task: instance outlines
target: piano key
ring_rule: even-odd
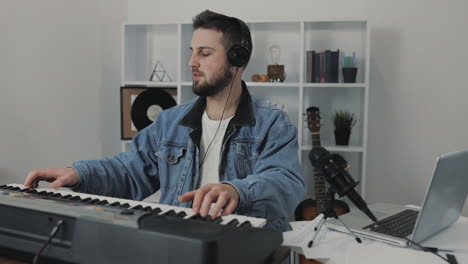
[[[238,226],[240,227],[252,227],[251,223],[249,222],[251,221],[245,221]]]
[[[183,212],[187,215],[182,218],[188,219],[194,216],[195,214],[191,208],[180,207],[148,202],[144,202],[125,199],[96,195],[75,192],[64,188],[55,189],[47,188],[36,188],[26,192],[33,194],[44,191],[44,193],[49,192],[60,193],[63,199],[66,197],[72,197],[77,196],[81,199],[91,198],[100,200],[99,204],[95,205],[109,206],[110,203],[118,202],[121,204],[129,203],[131,209],[132,207],[141,206],[140,210],[147,211],[155,210],[159,213],[164,213],[173,209],[178,214]],[[219,222],[219,224],[224,225],[235,219],[239,222],[238,225],[243,225],[241,224],[248,220],[253,227],[263,227],[266,223],[266,219],[231,214],[226,216],[221,216],[221,223],[217,217],[211,220]],[[8,184],[7,187],[12,187],[27,188],[23,185],[19,184]]]
[[[232,220],[225,225],[233,226],[237,226],[239,223],[240,222],[236,219],[234,219]]]

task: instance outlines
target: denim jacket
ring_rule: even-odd
[[[305,195],[306,186],[303,180],[298,155],[297,131],[284,112],[269,104],[265,101],[250,95],[243,81],[243,91],[235,115],[231,120],[224,136],[219,167],[219,179],[221,183],[231,184],[237,191],[240,197],[238,206],[234,213],[268,219],[266,227],[284,231],[290,229],[287,220]],[[132,142],[131,152],[122,152],[111,158],[76,162],[72,165],[80,177],[73,189],[82,192],[138,200],[142,200],[157,191],[161,191],[160,203],[189,208],[190,204],[179,202],[178,197],[187,192],[197,189],[200,181],[199,168],[200,157],[201,119],[206,103],[206,97],[201,97],[161,112],[155,122],[139,132]]]

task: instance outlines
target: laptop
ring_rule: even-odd
[[[431,181],[428,188],[422,205],[420,209],[398,205],[386,204],[381,203],[368,206],[380,222],[385,220],[384,224],[375,225],[364,213],[357,209],[347,214],[338,217],[358,236],[372,239],[403,247],[410,246],[409,242],[402,237],[405,237],[417,243],[419,243],[436,234],[457,220],[463,208],[468,192],[468,150],[444,154],[438,157]],[[337,220],[330,218],[326,223],[329,228],[339,231],[348,232],[344,226]]]

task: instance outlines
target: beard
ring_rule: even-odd
[[[213,79],[209,82],[205,79],[205,81],[201,83],[194,80],[193,82],[192,89],[195,94],[199,96],[213,96],[217,94],[223,90],[232,80],[233,76],[232,72],[229,69],[229,65],[225,63],[225,66],[218,72],[213,75]]]

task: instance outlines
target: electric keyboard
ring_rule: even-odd
[[[19,184],[0,185],[0,247],[30,254],[36,254],[49,238],[51,232],[60,220],[62,224],[41,256],[66,263],[179,263],[185,262],[196,263],[264,263],[275,249],[279,247],[282,241],[282,233],[274,230],[261,229],[266,223],[265,219],[236,215],[221,216],[216,218],[202,217],[188,208],[95,195],[44,188],[29,189]]]

